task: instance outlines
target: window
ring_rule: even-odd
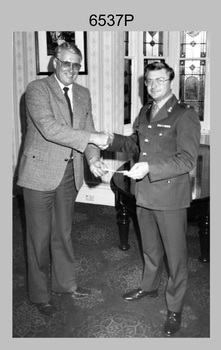
[[[128,32],[124,32],[124,53],[125,57],[124,62],[124,125],[129,124],[131,124],[131,106],[132,90],[131,92],[132,86],[131,80],[132,72],[132,60],[129,56],[129,47],[130,47],[129,43],[130,33]]]
[[[188,103],[194,107],[199,117],[200,121],[204,121],[204,112],[205,90],[206,66],[207,62],[206,61],[207,46],[206,45],[206,31],[184,31],[180,33],[180,91],[179,93],[181,101]]]
[[[149,31],[147,32],[143,32],[143,53],[144,57],[159,57],[164,56],[165,47],[164,36],[163,31]]]
[[[170,65],[175,70],[175,78],[173,90],[178,99],[193,106],[198,114],[199,119],[201,122],[201,132],[209,135],[210,121],[209,105],[210,101],[209,90],[209,80],[210,76],[209,67],[209,37],[208,32],[204,31],[147,31],[149,32],[140,31],[136,32],[125,32],[124,42],[125,54],[124,87],[124,128],[125,134],[129,134],[132,130],[133,123],[137,116],[141,107],[148,101],[147,89],[144,84],[143,77],[145,65],[153,61],[164,61]]]
[[[132,64],[131,59],[129,59],[125,58],[124,65],[124,124],[130,124],[131,122],[131,97],[132,99],[131,90],[131,82],[132,68]]]

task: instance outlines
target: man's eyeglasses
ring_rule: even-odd
[[[60,61],[63,68],[68,69],[73,68],[73,70],[79,71],[81,67],[81,64],[77,63],[73,63],[68,61],[64,61],[60,60],[57,56],[56,58],[59,62]]]
[[[145,85],[147,86],[151,86],[153,84],[151,83],[156,83],[156,84],[161,86],[162,85],[167,81],[171,79],[158,78],[156,79],[148,79],[145,81]]]

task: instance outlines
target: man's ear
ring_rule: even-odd
[[[57,66],[57,62],[55,57],[53,60],[53,66],[55,70]]]
[[[174,82],[174,78],[170,83],[171,89],[173,89]]]

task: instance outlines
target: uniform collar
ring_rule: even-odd
[[[158,105],[160,109],[169,99],[172,99],[170,98],[174,95],[172,93],[159,102],[155,102],[154,100],[154,103]]]
[[[167,101],[166,100],[165,106],[167,110],[167,112],[171,112],[174,106],[177,102],[178,101],[175,95],[173,93]]]

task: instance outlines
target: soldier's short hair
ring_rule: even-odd
[[[154,71],[158,70],[165,69],[168,74],[170,81],[171,81],[174,79],[175,75],[174,71],[167,63],[163,62],[160,62],[157,61],[150,63],[145,66],[144,71],[144,76],[146,80],[148,74],[150,71]]]

